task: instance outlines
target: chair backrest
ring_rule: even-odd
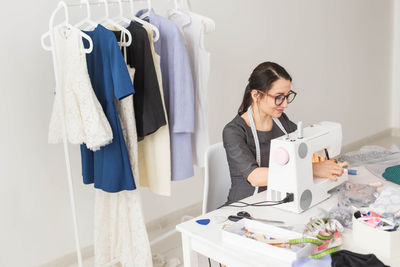
[[[222,143],[218,143],[210,146],[207,150],[205,157],[205,177],[204,190],[203,201],[202,214],[209,212],[216,209],[226,203],[229,190],[231,186],[231,181],[229,168],[225,150]]]

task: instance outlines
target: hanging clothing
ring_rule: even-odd
[[[248,182],[247,178],[253,170],[259,167],[256,158],[256,147],[251,128],[241,116],[243,114],[239,114],[223,128],[223,143],[227,156],[231,179],[232,182],[226,205],[232,203],[247,197],[253,195],[255,188]],[[257,133],[260,145],[261,157],[261,167],[268,167],[269,165],[270,144],[272,139],[282,136],[284,133],[274,121],[271,131],[257,131]],[[291,121],[284,112],[279,119],[287,133],[292,133],[297,129],[297,125]],[[259,187],[259,192],[265,191],[267,187]]]
[[[191,135],[194,131],[194,96],[193,81],[187,54],[182,36],[177,26],[172,22],[165,18],[155,14],[153,10],[150,10],[150,15],[148,21],[159,29],[160,34],[160,38],[154,45],[156,53],[160,55],[160,60],[162,76],[164,97],[164,101],[168,117],[171,143],[172,180],[180,180],[194,176],[192,154]],[[137,16],[143,14],[147,10],[142,10],[138,12]]]
[[[148,187],[151,192],[165,196],[171,196],[171,163],[170,136],[168,124],[168,119],[167,121],[167,125],[163,126],[153,134],[146,136],[138,145],[138,152],[140,156],[139,163],[140,185]],[[157,76],[157,80],[159,84],[160,92],[162,99],[162,104],[165,110],[162,79],[160,64],[160,57],[155,52],[153,43],[153,33],[152,29],[148,24],[144,24],[143,26],[147,32],[148,37],[153,60]],[[156,162],[157,168],[153,167]]]
[[[63,97],[64,114],[61,114],[61,109],[57,98],[61,96],[56,94],[50,121],[48,139],[49,143],[59,143],[63,140],[61,116],[64,116],[68,141],[73,144],[85,144],[88,149],[95,151],[108,144],[112,141],[113,135],[111,127],[93,90],[88,73],[81,35],[79,29],[74,28],[56,27],[54,33],[56,56],[58,62],[59,92]]]
[[[81,147],[83,180],[85,184],[94,183],[95,188],[101,189],[107,192],[118,192],[124,190],[132,190],[136,188],[129,160],[128,154],[115,104],[114,97],[120,100],[135,93],[123,58],[115,36],[112,31],[108,30],[99,24],[94,30],[85,32],[90,36],[93,42],[93,51],[86,55],[88,70],[91,82],[96,95],[104,111],[111,126],[114,138],[112,143],[95,152],[90,151],[83,144]],[[84,40],[85,47],[89,46],[88,42]]]
[[[142,209],[142,202],[139,190],[125,191],[114,193],[108,193],[101,190],[96,190],[95,201],[95,266],[101,266],[118,257],[123,266],[137,266],[152,267],[152,257]],[[129,157],[134,175],[137,183],[138,172],[137,155],[137,139],[132,95],[131,95],[117,102],[117,108],[125,141],[127,146]]]
[[[200,167],[204,167],[205,154],[210,142],[209,140],[207,112],[207,85],[209,77],[210,59],[210,55],[208,51],[206,51],[204,44],[204,36],[207,31],[206,23],[204,22],[202,17],[192,12],[176,12],[170,11],[169,15],[169,19],[175,23],[180,29],[184,37],[193,78],[195,109],[195,119],[194,132],[192,136],[192,144],[194,165],[195,164]]]
[[[133,44],[129,47],[123,49],[124,55],[127,58],[128,66],[135,66],[134,82],[136,91],[134,98],[135,100],[138,91],[141,87],[143,91],[158,91],[158,99],[156,93],[146,93],[142,94],[142,101],[148,103],[147,106],[154,106],[160,109],[164,114],[165,122],[167,122],[164,110],[165,110],[162,94],[162,84],[158,83],[159,78],[160,64],[155,62],[153,40],[149,38],[149,34],[145,28],[139,22],[132,22],[127,27],[132,36]],[[169,196],[171,191],[171,174],[170,145],[169,132],[167,124],[163,125],[158,130],[148,135],[138,143],[138,153],[140,156],[138,160],[139,168],[139,179],[135,179],[141,186],[148,187],[152,192],[160,195]],[[141,111],[144,119],[143,123],[146,124],[146,117],[153,121],[146,112]],[[118,39],[122,32],[114,32]],[[157,168],[154,167],[154,162],[157,162]],[[146,80],[151,79],[151,82]],[[138,69],[142,71],[135,71]]]
[[[138,140],[142,140],[146,136],[153,133],[166,124],[165,111],[163,107],[160,90],[152,57],[149,41],[146,30],[138,22],[131,22],[127,29],[132,34],[132,45],[126,48],[126,56],[128,65],[135,69],[134,84],[135,91],[134,100],[135,115]],[[115,31],[116,38],[119,39],[121,35],[121,31]]]
[[[109,193],[96,189],[95,202],[95,222],[94,226],[95,232],[95,266],[101,266],[117,258],[123,264],[120,266],[136,266],[153,267],[150,246],[143,217],[140,193],[138,190],[128,191],[123,191],[116,193]]]
[[[140,192],[137,190],[114,193],[108,193],[101,190],[96,190],[95,201],[95,266],[101,266],[117,258],[123,266],[134,266],[153,267],[152,258],[150,246],[144,220]],[[127,148],[132,171],[134,175],[136,184],[138,184],[139,173],[138,169],[137,140],[135,116],[135,112],[133,106],[133,95],[130,95],[116,102],[116,105],[124,138]],[[129,68],[131,83],[135,72],[135,68]],[[125,41],[123,38],[119,41]],[[122,49],[125,51],[126,47]]]

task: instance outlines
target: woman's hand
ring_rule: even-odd
[[[336,163],[332,160],[325,160],[327,161],[313,163],[312,167],[313,169],[313,175],[314,177],[323,178],[328,178],[331,180],[336,181],[338,176],[340,176],[343,174],[344,170],[342,166],[346,164],[345,162],[341,163]]]

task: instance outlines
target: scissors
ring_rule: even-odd
[[[240,220],[244,218],[245,218],[262,222],[273,223],[283,224],[284,223],[283,221],[279,221],[263,219],[255,218],[251,216],[248,212],[245,211],[241,211],[236,214],[238,215],[231,215],[227,218],[231,221],[233,221],[235,222]]]

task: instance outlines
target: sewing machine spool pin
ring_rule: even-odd
[[[302,139],[303,137],[303,126],[302,121],[299,121],[297,126],[298,138],[298,139]]]

